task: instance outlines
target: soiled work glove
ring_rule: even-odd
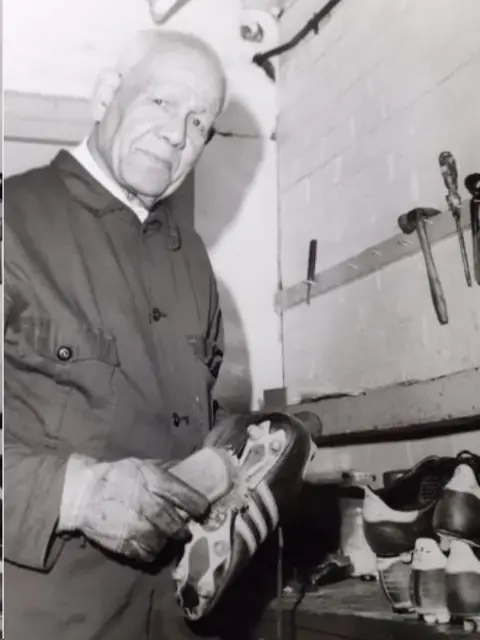
[[[163,547],[167,538],[188,539],[189,535],[181,512],[195,519],[205,514],[209,507],[209,502],[203,495],[170,473],[166,464],[157,461],[128,458],[113,462],[99,462],[89,457],[73,454],[68,460],[57,532],[80,530],[85,536],[108,550],[140,561],[153,561]]]

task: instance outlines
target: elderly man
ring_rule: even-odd
[[[222,358],[222,321],[215,280],[204,245],[188,220],[176,219],[167,198],[180,185],[199,158],[216,117],[224,107],[225,81],[220,63],[208,46],[192,36],[158,31],[142,33],[114,68],[101,75],[93,99],[95,124],[87,140],[71,153],[62,150],[50,165],[8,179],[5,215],[5,514],[5,635],[8,640],[147,640],[152,607],[159,611],[156,638],[173,640],[193,637],[176,606],[170,568],[172,548],[187,536],[178,508],[197,519],[210,508],[204,496],[169,473],[169,463],[185,458],[200,445],[213,423],[212,389]]]

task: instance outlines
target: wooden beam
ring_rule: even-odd
[[[417,440],[450,436],[456,434],[474,432],[480,432],[480,417],[468,417],[468,418],[416,424],[406,426],[377,429],[369,429],[362,431],[353,431],[322,436],[313,436],[313,440],[319,448],[347,447],[360,445],[407,441],[411,442]]]
[[[398,384],[387,387],[369,390],[353,396],[346,395],[332,398],[308,400],[288,407],[288,411],[297,413],[304,410],[312,411],[318,415],[323,424],[323,444],[353,444],[346,441],[376,441],[388,439],[400,439],[424,432],[433,435],[449,431],[480,430],[480,395],[479,391],[480,367],[460,372],[430,380]],[[370,433],[368,437],[361,433]]]
[[[8,141],[14,141],[61,145],[72,145],[77,143],[85,137],[91,127],[93,120],[90,110],[90,104],[87,99],[62,96],[48,96],[31,93],[25,93],[10,91],[4,91],[4,139]]]
[[[416,233],[409,236],[399,233],[315,275],[315,281],[311,289],[311,298],[317,297],[335,289],[344,286],[374,273],[397,261],[416,254],[421,250],[419,241]],[[303,281],[293,285],[278,293],[275,299],[275,306],[278,312],[285,311],[302,303],[306,302],[306,285]],[[432,219],[428,227],[429,238],[432,245],[455,234],[456,230],[453,218],[450,213],[446,212]],[[465,231],[470,228],[469,203],[465,202],[462,207],[462,226]]]

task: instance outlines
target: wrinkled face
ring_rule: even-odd
[[[142,62],[124,77],[112,94],[98,127],[95,144],[104,164],[116,182],[145,201],[154,201],[173,192],[192,169],[203,149],[209,132],[220,109],[224,90],[223,79],[218,69],[206,54],[180,47],[177,51],[157,54],[146,62]]]

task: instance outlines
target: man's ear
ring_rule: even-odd
[[[92,104],[93,114],[95,122],[100,122],[103,118],[104,114],[117,91],[121,83],[121,75],[116,71],[112,69],[107,69],[102,72],[98,78],[95,84],[92,96]]]

